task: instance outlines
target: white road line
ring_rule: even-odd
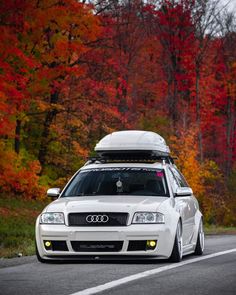
[[[157,268],[139,273],[132,275],[116,280],[94,287],[82,290],[72,294],[70,295],[89,295],[93,294],[113,288],[123,284],[153,275],[169,270],[176,268],[193,263],[194,263],[208,259],[227,254],[231,253],[236,252],[236,248],[228,250],[211,254],[197,258],[191,259],[177,263]]]

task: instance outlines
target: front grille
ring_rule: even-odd
[[[117,252],[121,251],[123,245],[123,241],[71,241],[71,243],[72,247],[75,252]]]
[[[104,213],[106,212],[100,213],[95,212],[97,213],[91,212],[93,213],[69,213],[68,218],[69,226],[119,226],[126,226],[127,224],[128,217],[128,213],[116,213],[118,212],[112,213]]]

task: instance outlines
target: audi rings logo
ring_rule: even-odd
[[[86,221],[89,223],[107,223],[109,221],[109,217],[106,215],[89,215],[86,217]]]

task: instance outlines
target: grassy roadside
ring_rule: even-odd
[[[227,234],[235,234],[236,236],[236,227],[228,227],[212,225],[205,225],[204,228],[205,234],[208,235],[217,235],[222,234],[220,235]]]
[[[0,195],[0,257],[16,257],[21,252],[23,256],[35,254],[34,239],[34,230],[35,222],[36,218],[42,210],[51,200],[40,201],[30,200],[24,200],[11,197],[11,198]]]
[[[40,201],[30,200],[23,200],[19,198],[7,197],[0,194],[0,257],[16,257],[20,252],[24,256],[31,255],[35,254],[34,237],[34,232],[35,220],[38,215],[42,210],[51,200]],[[236,234],[236,227],[225,227],[209,225],[205,225],[205,233],[209,235],[212,234]]]

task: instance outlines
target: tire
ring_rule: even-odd
[[[38,251],[37,244],[35,240],[35,248],[37,260],[42,263],[46,263],[47,261],[41,257]]]
[[[194,254],[197,255],[202,255],[204,250],[204,236],[203,223],[202,218],[199,225],[199,227],[197,241],[195,250]]]
[[[173,248],[172,253],[169,259],[172,262],[180,262],[182,260],[183,250],[182,233],[182,228],[180,220],[177,225],[176,233]]]

